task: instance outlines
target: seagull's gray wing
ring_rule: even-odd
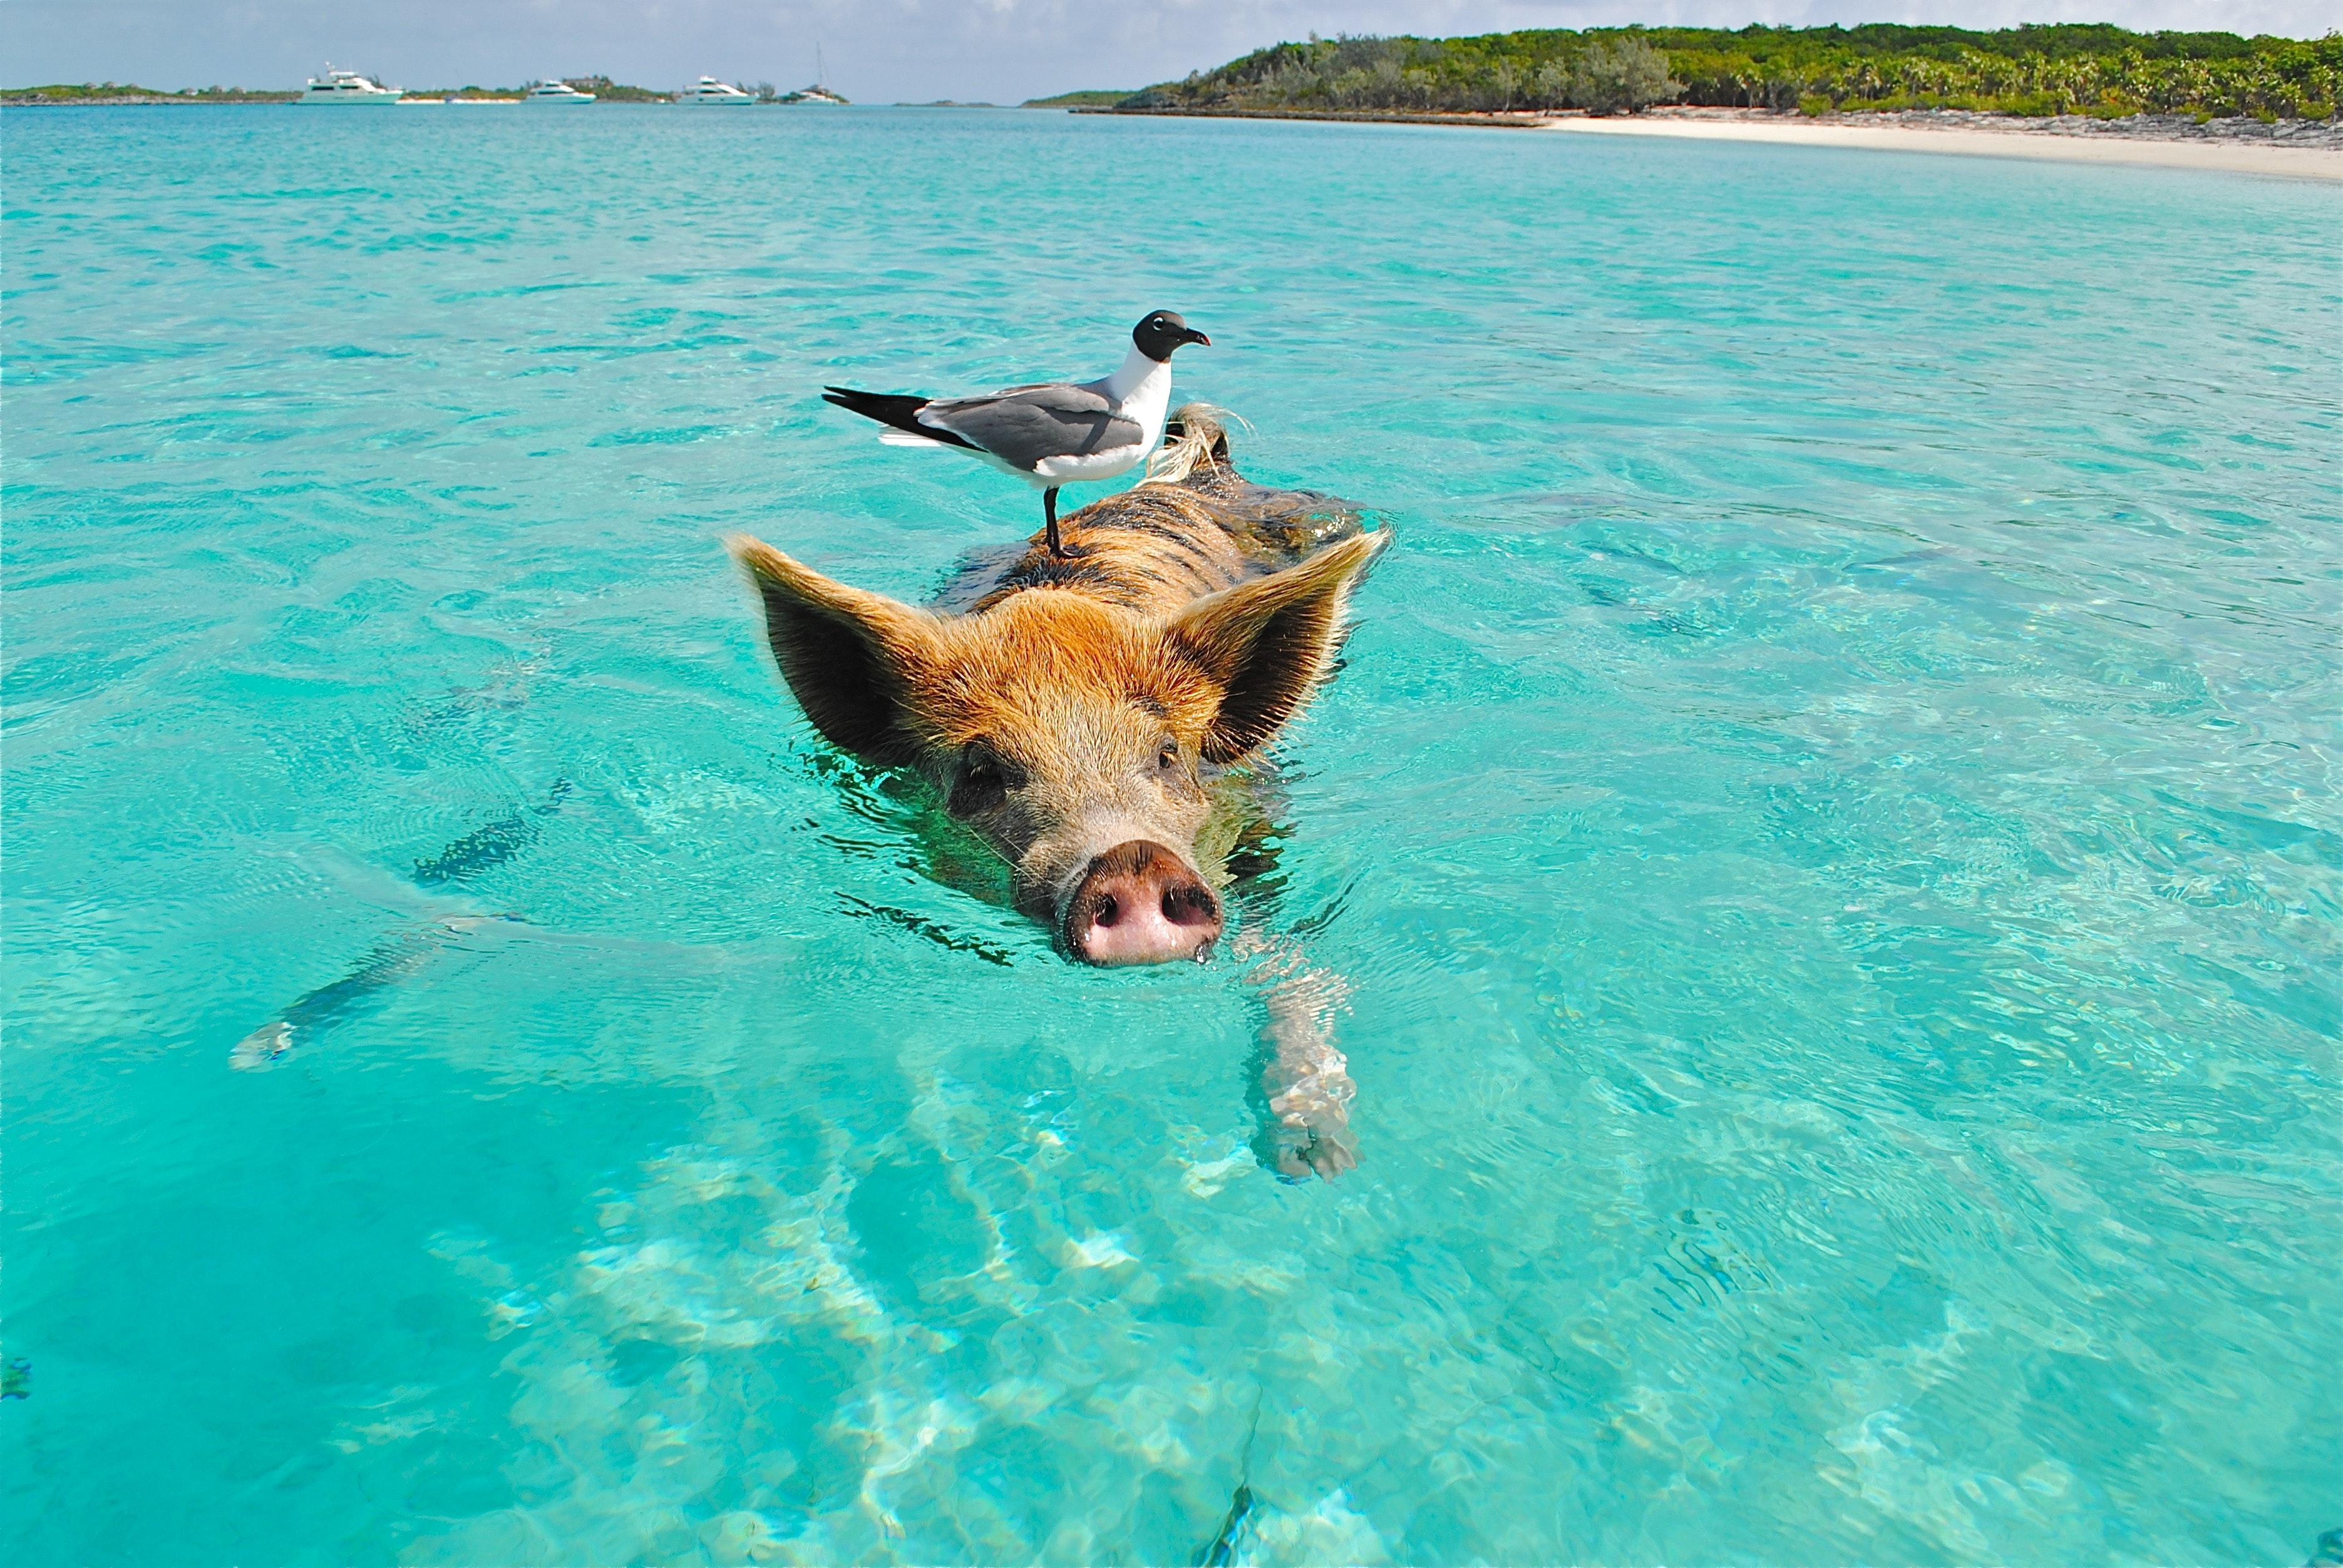
[[[1139,423],[1116,412],[1114,404],[1093,386],[1050,384],[1010,388],[986,397],[930,401],[917,415],[920,423],[954,434],[1020,469],[1031,472],[1048,458],[1088,455],[1141,444],[1144,435]]]

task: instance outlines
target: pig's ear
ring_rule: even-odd
[[[906,762],[915,752],[905,721],[911,678],[935,638],[931,618],[900,602],[840,584],[750,537],[735,535],[725,544],[748,574],[761,600],[769,643],[783,677],[813,725],[831,742],[862,759],[885,766]]]
[[[1233,762],[1262,747],[1299,709],[1315,687],[1330,674],[1345,634],[1344,610],[1349,593],[1391,536],[1379,532],[1356,535],[1294,567],[1197,600],[1172,618],[1165,634],[1172,650],[1222,687],[1224,696],[1202,746],[1204,758],[1215,763]]]

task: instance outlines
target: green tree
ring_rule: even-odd
[[[1535,30],[1451,39],[1348,35],[1276,45],[1184,80],[1156,85],[1127,100],[1130,107],[1376,112],[1403,108],[1465,111],[1581,105],[1601,113],[1629,112],[1678,96],[1692,104],[1818,112],[1948,106],[2034,116],[2065,112],[2333,116],[2343,95],[2343,33],[2308,40],[2217,33],[2136,33],[2100,25],[2036,25],[1982,32],[1955,27],[1868,23],[1861,26]]]
[[[1521,73],[1515,61],[1510,57],[1501,57],[1493,68],[1491,74],[1491,83],[1500,101],[1498,106],[1501,111],[1511,111],[1521,86]]]
[[[1630,37],[1614,43],[1597,42],[1583,52],[1574,68],[1571,80],[1571,101],[1598,116],[1623,111],[1633,114],[1654,103],[1673,101],[1684,94],[1684,85],[1669,77],[1667,55],[1640,39]]]

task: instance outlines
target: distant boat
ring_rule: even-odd
[[[532,86],[526,95],[524,101],[533,105],[571,104],[583,105],[594,103],[597,95],[575,89],[558,78],[548,78]]]
[[[358,73],[334,69],[328,65],[327,75],[324,79],[310,78],[297,103],[349,106],[397,104],[403,95],[400,89],[385,87],[377,81]]]
[[[817,44],[817,77],[813,85],[779,96],[777,101],[784,105],[806,104],[844,106],[849,102],[844,96],[836,93],[826,85],[827,76],[826,60],[818,39]]]
[[[704,75],[695,84],[681,90],[676,99],[677,104],[712,106],[752,106],[758,101],[753,95]]]

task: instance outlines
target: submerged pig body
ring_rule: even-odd
[[[1221,430],[1198,410],[1183,410],[1167,475],[1085,508],[1063,521],[1070,558],[1052,558],[1039,536],[1014,558],[972,564],[935,605],[922,609],[839,584],[753,538],[731,541],[760,595],[775,658],[807,714],[829,739],[870,763],[923,772],[952,814],[989,843],[1011,867],[1019,906],[1049,924],[1068,957],[1107,965],[1204,957],[1222,930],[1216,828],[1232,820],[1225,774],[1257,753],[1329,675],[1342,638],[1347,596],[1388,536],[1361,531],[1355,515],[1318,495],[1262,490],[1233,472]]]

